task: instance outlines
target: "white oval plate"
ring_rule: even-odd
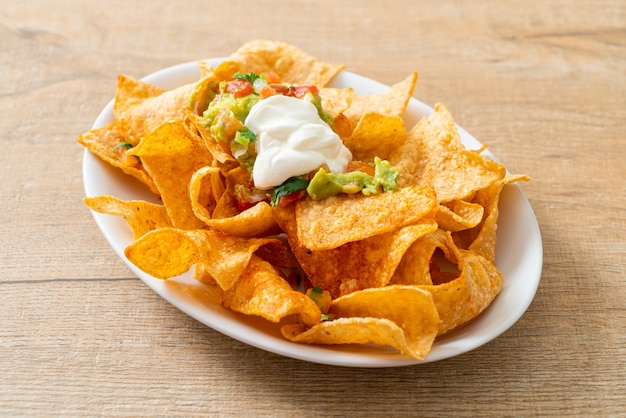
[[[427,357],[422,362],[405,356],[392,349],[371,345],[314,346],[289,342],[282,337],[278,326],[260,318],[238,314],[223,308],[210,288],[195,281],[189,273],[167,281],[160,280],[144,273],[127,260],[123,251],[132,241],[131,231],[122,218],[93,212],[96,223],[117,254],[139,278],[158,294],[177,308],[204,324],[222,333],[247,344],[284,356],[316,363],[355,367],[387,367],[413,365],[441,360],[470,351],[494,339],[514,324],[524,313],[533,299],[539,283],[542,266],[542,242],[536,218],[528,201],[518,186],[513,184],[505,186],[500,199],[500,216],[497,235],[497,265],[505,279],[502,291],[488,308],[471,322],[437,339]],[[127,200],[142,199],[158,203],[158,199],[142,184],[105,163],[85,149],[83,163],[83,178],[86,196],[111,195]],[[155,72],[143,79],[167,90],[199,80],[200,73],[196,62],[188,62]],[[331,87],[353,87],[355,91],[363,95],[388,91],[388,86],[344,70],[330,83]],[[407,126],[411,127],[423,116],[432,112],[432,108],[412,97],[405,116]],[[94,123],[93,129],[113,121],[112,100],[102,111]],[[462,142],[468,149],[479,149],[481,144],[466,131],[459,127]],[[224,58],[206,59],[214,67]]]

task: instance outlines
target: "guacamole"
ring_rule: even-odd
[[[327,172],[324,168],[320,168],[311,180],[306,190],[308,195],[314,200],[321,200],[341,193],[352,194],[361,192],[365,195],[372,195],[397,189],[398,170],[387,161],[376,157],[374,161],[375,174],[373,176],[361,171],[354,171],[343,173],[333,173]]]

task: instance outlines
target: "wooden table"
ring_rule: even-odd
[[[0,415],[259,416],[483,416],[626,416],[626,312],[625,308],[626,220],[626,4],[622,1],[436,1],[190,1],[1,1],[0,11],[0,165],[2,216],[0,253]],[[348,69],[389,84],[416,70],[420,74],[415,96],[428,104],[445,102],[459,123],[491,149],[512,173],[528,173],[533,180],[521,186],[533,207],[542,232],[545,258],[541,283],[532,305],[521,319],[499,338],[469,353],[443,361],[401,368],[359,369],[318,365],[275,355],[233,340],[188,317],[151,291],[113,252],[80,200],[84,196],[81,165],[84,150],[75,141],[112,97],[119,72],[139,77],[180,62],[227,55],[249,39],[283,39],[328,62],[345,63]]]

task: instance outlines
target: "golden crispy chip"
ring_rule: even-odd
[[[472,228],[479,224],[482,221],[484,209],[480,204],[467,202],[462,200],[456,200],[440,206],[437,212],[437,221],[440,227],[446,231],[455,232]]]
[[[127,153],[139,157],[143,165],[153,180],[159,192],[174,227],[185,229],[204,228],[204,223],[196,217],[192,209],[188,186],[194,172],[203,166],[210,166],[213,160],[212,155],[200,144],[200,139],[186,128],[181,120],[175,120],[164,123],[145,137],[137,147],[130,149]]]
[[[224,142],[216,140],[210,132],[208,127],[204,125],[203,118],[189,110],[185,110],[184,113],[189,119],[192,125],[196,128],[204,143],[204,145],[219,163],[231,169],[239,164],[237,162],[230,152],[230,145]]]
[[[349,148],[354,158],[352,159],[367,162],[373,161],[376,156],[386,161],[394,151],[403,145],[406,138],[406,132],[403,119],[399,116],[389,116],[374,112],[370,112],[363,115],[354,129],[351,135],[343,141],[345,146]]]
[[[195,264],[202,264],[204,271],[214,279],[222,289],[229,289],[237,280],[247,265],[253,253],[262,245],[271,244],[279,240],[268,238],[239,238],[230,236],[217,231],[205,230],[184,230],[173,228],[162,228],[147,233],[131,244],[125,250],[125,255],[129,260],[143,271],[157,278],[166,279],[178,276],[186,272]]]
[[[216,167],[205,166],[195,171],[192,176],[189,183],[189,194],[193,212],[197,217],[203,221],[210,219],[220,197],[224,190],[222,186],[221,194],[217,195],[218,192],[213,190],[214,186],[221,187],[221,180],[220,169]]]
[[[323,88],[319,88],[319,94],[322,100],[322,106],[324,110],[334,118],[346,111],[350,106],[353,100],[357,95],[352,88],[337,88],[325,87]]]
[[[415,285],[429,285],[433,284],[433,279],[431,276],[431,261],[436,250],[438,249],[442,250],[447,259],[457,262],[448,248],[448,238],[446,232],[441,229],[436,229],[418,239],[406,250],[402,259],[394,273],[390,283],[396,284]]]
[[[208,226],[212,228],[231,235],[243,237],[265,236],[271,234],[281,233],[273,219],[272,208],[265,202],[261,202],[231,217],[223,218],[212,218],[211,212],[217,207],[217,201],[213,200],[212,188],[211,184],[217,183],[215,177],[219,178],[221,176],[219,168],[213,167],[203,167],[195,172],[192,177],[189,186],[191,204],[194,214]],[[202,182],[206,176],[210,177],[208,182]],[[203,196],[210,196],[211,199],[203,198]]]
[[[144,100],[148,98],[158,96],[165,92],[165,90],[153,84],[133,78],[133,77],[122,74],[118,76],[118,81],[113,110],[114,120],[118,121],[123,114],[133,107],[136,106]]]
[[[230,218],[209,219],[203,220],[208,226],[217,230],[236,236],[245,237],[264,236],[281,233],[276,223],[273,218],[272,209],[268,203],[264,202],[260,202],[255,205]]]
[[[473,203],[481,205],[484,209],[484,215],[480,224],[473,228],[453,234],[453,238],[458,246],[464,249],[468,249],[481,255],[495,264],[495,254],[497,222],[499,215],[498,203],[501,192],[503,188],[506,184],[518,181],[529,181],[528,175],[510,175],[484,189],[478,191],[473,198]]]
[[[311,250],[317,251],[335,248],[347,243],[359,240],[395,230],[408,225],[413,224],[432,211],[436,204],[436,197],[432,189],[428,186],[422,187],[409,187],[372,196],[358,196],[338,195],[319,201],[308,199],[300,201],[296,204],[296,218],[298,239],[303,246]]]
[[[274,216],[277,222],[285,232],[294,255],[307,275],[308,279],[313,285],[329,291],[334,298],[345,292],[374,287],[385,286],[390,280],[405,251],[413,242],[437,228],[432,213],[412,225],[387,233],[345,244],[335,249],[316,251],[312,251],[306,248],[300,243],[296,230],[295,212],[292,205],[282,208],[274,208]]]
[[[358,291],[334,300],[328,312],[337,319],[321,323],[307,330],[303,326],[293,325],[286,325],[281,330],[284,336],[292,341],[313,344],[359,344],[372,343],[391,346],[416,359],[422,359],[427,355],[438,332],[439,318],[431,294],[416,287],[402,286],[390,286],[386,287]]]
[[[419,286],[432,293],[440,318],[440,324],[439,335],[449,331],[473,319],[487,307],[500,292],[503,282],[502,275],[492,262],[477,254],[466,250],[457,249],[454,245],[449,245],[458,260],[458,267],[461,272],[460,276],[453,280],[439,285],[425,285]]]
[[[183,117],[184,111],[188,104],[189,98],[193,91],[196,83],[191,83],[163,93],[157,96],[147,98],[132,106],[120,113],[117,119],[120,125],[125,132],[129,142],[136,146],[142,140],[144,136],[156,128],[164,122]]]
[[[231,288],[222,292],[221,299],[224,306],[234,311],[250,315],[257,315],[273,322],[278,322],[282,319],[292,315],[297,315],[302,323],[311,326],[321,322],[321,312],[313,300],[301,292],[295,291],[281,275],[279,271],[269,263],[253,255],[241,276]]]
[[[357,96],[353,98],[351,106],[347,109],[345,113],[353,126],[356,126],[363,115],[370,112],[375,112],[391,116],[402,116],[413,93],[417,79],[417,73],[413,73],[405,79],[393,85],[387,92],[365,96]]]
[[[91,130],[78,136],[78,143],[84,146],[92,153],[112,166],[119,168],[125,173],[134,177],[149,187],[152,192],[158,195],[159,191],[150,176],[134,157],[128,158],[124,148],[115,149],[118,144],[127,141],[117,122],[113,122],[99,128]]]
[[[189,111],[196,116],[201,116],[215,96],[219,90],[219,85],[221,81],[231,80],[234,74],[239,71],[239,65],[231,61],[223,61],[214,69],[210,67],[208,63],[201,61],[198,64],[201,71],[201,79],[195,84],[188,101],[185,111]]]
[[[436,104],[434,112],[421,120],[408,134],[405,144],[390,158],[390,162],[398,168],[400,175],[398,183],[402,187],[409,185],[423,185],[428,184],[434,186],[439,202],[447,202],[468,197],[478,190],[483,189],[503,178],[506,173],[504,166],[486,158],[473,151],[466,150],[461,141],[455,124],[447,108],[441,104]]]
[[[255,40],[245,44],[230,56],[230,60],[239,64],[241,73],[253,72],[259,74],[270,72],[274,72],[282,82],[299,85],[314,85],[318,87],[323,87],[340,71],[346,66],[326,63],[304,52],[298,48],[285,42],[266,40]]]
[[[105,214],[123,217],[132,230],[134,241],[146,233],[159,228],[171,227],[171,222],[164,206],[143,201],[125,201],[113,196],[98,196],[94,197],[87,197],[83,199],[84,204],[97,212]]]

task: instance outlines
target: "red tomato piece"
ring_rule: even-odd
[[[246,96],[254,92],[254,89],[252,85],[249,81],[240,79],[236,79],[227,82],[226,88],[227,92],[231,93],[234,97],[238,98]]]

